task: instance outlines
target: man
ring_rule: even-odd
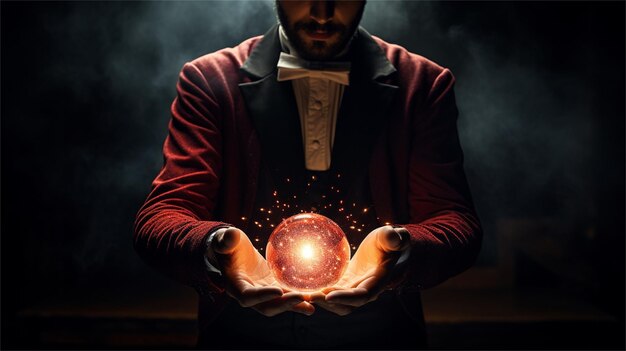
[[[238,45],[196,59],[182,67],[164,151],[164,164],[136,221],[135,248],[145,260],[173,278],[196,288],[199,293],[200,348],[417,348],[426,346],[419,290],[437,284],[471,266],[480,248],[481,232],[463,170],[463,159],[456,128],[457,112],[453,90],[454,78],[448,69],[370,35],[359,25],[366,1],[276,1],[279,23],[262,36],[249,39]],[[262,255],[268,236],[281,219],[302,212],[318,212],[338,222],[356,250],[342,279],[335,286],[310,294],[284,290],[274,280]]]

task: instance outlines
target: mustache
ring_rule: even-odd
[[[302,21],[294,24],[294,31],[303,30],[309,32],[323,31],[328,32],[339,32],[347,30],[346,26],[332,22],[328,22],[324,24],[321,24],[315,21]]]

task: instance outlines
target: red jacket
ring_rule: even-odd
[[[223,225],[243,226],[242,217],[250,218],[256,190],[261,152],[251,115],[258,121],[281,111],[284,99],[293,99],[283,87],[290,82],[276,82],[276,69],[280,49],[276,25],[265,36],[250,38],[234,48],[227,48],[198,58],[184,65],[177,86],[177,96],[171,107],[172,117],[163,150],[165,164],[153,183],[152,191],[137,215],[134,238],[135,248],[144,260],[177,280],[194,287],[202,294],[209,292],[223,294],[222,283],[206,270],[203,258],[207,234]],[[369,172],[373,202],[382,220],[405,227],[411,234],[412,245],[407,285],[424,288],[433,286],[470,267],[479,252],[482,228],[475,212],[463,169],[463,156],[456,127],[457,111],[453,89],[454,77],[450,71],[401,47],[371,36],[362,27],[352,45],[353,57],[349,88],[359,92],[361,98],[356,100],[364,113],[379,113],[380,132],[375,144]]]

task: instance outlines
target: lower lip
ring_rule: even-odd
[[[312,39],[317,40],[326,40],[332,37],[334,33],[330,32],[306,32],[307,36],[308,36]]]

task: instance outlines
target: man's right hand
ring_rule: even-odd
[[[312,314],[316,310],[311,304],[305,301],[305,297],[302,293],[286,291],[280,287],[274,278],[264,258],[254,247],[246,234],[238,228],[231,227],[218,231],[207,250],[209,261],[220,269],[226,282],[226,292],[237,301],[243,307],[249,307],[266,316],[273,316],[286,311],[292,311],[308,315]]]

